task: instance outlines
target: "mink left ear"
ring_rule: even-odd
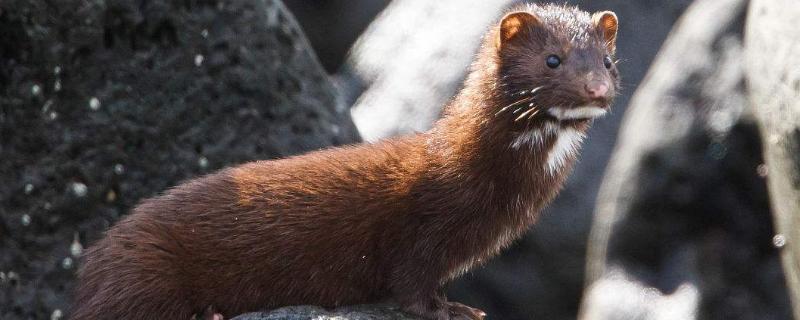
[[[528,34],[536,27],[542,25],[542,22],[535,16],[528,12],[520,11],[510,13],[503,17],[500,23],[500,28],[498,37],[496,40],[496,47],[499,49],[505,46],[516,39]]]
[[[615,51],[616,45],[616,37],[618,29],[618,22],[616,14],[610,11],[603,11],[592,14],[592,21],[596,29],[602,36],[608,50],[612,55]]]

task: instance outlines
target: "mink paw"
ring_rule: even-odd
[[[479,309],[470,307],[460,303],[456,302],[448,302],[446,303],[451,319],[454,320],[483,320],[487,313]]]
[[[205,313],[199,316],[196,314],[191,317],[190,320],[224,320],[224,317],[220,314],[216,313],[207,315]]]

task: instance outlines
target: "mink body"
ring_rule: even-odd
[[[444,117],[428,132],[366,144],[324,150],[280,160],[257,161],[226,169],[185,183],[141,203],[87,251],[80,272],[72,319],[187,319],[211,306],[226,316],[289,305],[310,304],[333,307],[342,305],[389,301],[427,319],[481,319],[481,311],[445,299],[440,286],[490,258],[521,235],[536,219],[539,212],[558,193],[575,159],[581,139],[594,117],[608,108],[617,85],[616,67],[604,67],[604,59],[613,54],[617,18],[608,12],[590,15],[575,8],[551,5],[522,7],[508,15],[487,34],[464,88],[446,108]],[[548,67],[549,54],[561,55],[561,69]]]

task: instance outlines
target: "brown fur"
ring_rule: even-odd
[[[606,108],[617,85],[616,67],[608,72],[603,66],[607,38],[586,13],[566,6],[528,6],[517,9],[534,15],[537,20],[525,21],[497,42],[503,28],[495,27],[488,34],[464,88],[447,107],[445,116],[429,132],[367,144],[323,150],[280,160],[250,162],[184,183],[155,198],[145,200],[88,250],[80,272],[73,319],[186,319],[212,305],[226,316],[287,305],[310,304],[332,307],[341,305],[385,301],[397,302],[406,310],[429,319],[481,318],[476,311],[460,304],[447,302],[440,289],[443,284],[492,257],[518,237],[535,221],[539,212],[559,191],[576,155],[569,154],[565,165],[552,173],[545,170],[545,161],[558,136],[546,136],[536,147],[517,149],[509,147],[514,139],[528,130],[540,130],[547,122],[585,132],[591,120],[558,121],[542,112],[517,122],[515,113],[497,111],[519,99],[517,92],[547,85],[532,101],[542,110],[550,105],[573,106],[588,103],[582,90],[586,73],[602,76],[612,84],[612,92],[601,102]],[[543,62],[550,52],[564,56],[562,69],[549,69]]]

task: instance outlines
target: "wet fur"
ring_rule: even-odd
[[[160,196],[145,200],[88,250],[80,272],[72,319],[186,319],[212,305],[228,318],[244,312],[306,303],[330,307],[342,305],[386,301],[398,302],[405,310],[432,319],[458,318],[458,304],[447,303],[441,291],[442,284],[483,263],[522,235],[561,188],[577,152],[564,153],[557,167],[549,168],[547,159],[560,131],[568,127],[582,134],[589,128],[589,120],[557,122],[542,111],[515,122],[519,113],[497,111],[522,98],[516,93],[546,85],[532,100],[537,109],[547,105],[577,105],[582,103],[575,78],[584,69],[566,70],[559,76],[541,63],[548,51],[569,50],[582,46],[588,48],[575,65],[605,72],[601,59],[606,47],[585,13],[569,7],[529,6],[518,9],[535,13],[544,20],[545,28],[532,28],[527,36],[498,50],[494,40],[499,33],[498,26],[489,32],[463,89],[446,108],[445,115],[429,132],[377,142],[324,150],[280,160],[258,161],[230,168],[181,184]],[[540,129],[540,140],[533,139],[523,148],[512,148],[515,138]],[[581,41],[571,40],[573,34],[587,34]],[[616,68],[609,75],[616,82]]]

